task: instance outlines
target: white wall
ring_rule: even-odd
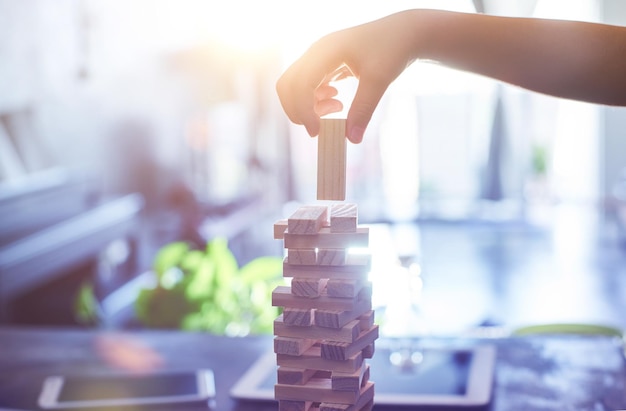
[[[622,170],[626,170],[626,108],[604,107],[602,110],[602,128],[601,132],[603,136],[602,145],[602,155],[600,160],[602,175],[602,184],[604,195],[610,195],[612,187],[619,177]],[[620,0],[603,0],[603,21],[610,24],[626,26],[626,1]]]

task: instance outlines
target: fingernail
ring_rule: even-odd
[[[357,126],[352,126],[354,127],[351,127],[348,133],[348,139],[353,143],[357,144],[361,142],[363,138],[365,130],[365,128]]]

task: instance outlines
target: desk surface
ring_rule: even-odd
[[[0,328],[0,407],[36,410],[36,400],[43,378],[53,374],[94,373],[116,369],[115,362],[125,359],[125,363],[139,367],[157,364],[166,370],[185,370],[208,367],[216,371],[217,411],[277,410],[276,404],[270,403],[263,404],[239,402],[229,398],[229,390],[253,362],[272,347],[271,337],[256,337],[233,339],[198,333],[155,331],[110,333],[97,331],[14,328]],[[495,378],[493,411],[572,410],[614,410],[626,408],[626,373],[621,348],[614,339],[599,337],[537,337],[527,338],[489,340],[499,348]],[[112,343],[117,347],[117,359],[110,356],[110,350],[99,349]],[[393,408],[376,406],[376,411],[387,411]]]

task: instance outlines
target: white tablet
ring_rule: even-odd
[[[375,383],[375,403],[385,405],[410,405],[414,407],[423,406],[430,409],[438,406],[465,409],[477,409],[485,407],[491,402],[496,350],[492,345],[477,345],[465,347],[429,347],[416,350],[408,355],[391,346],[376,347],[376,352],[373,359],[368,360],[370,366],[370,380]],[[245,400],[274,400],[274,385],[276,381],[276,355],[268,352],[258,360],[242,377],[230,391],[232,397]]]
[[[170,404],[210,403],[215,396],[214,376],[211,370],[204,369],[195,371],[134,375],[123,374],[91,376],[50,376],[44,381],[38,402],[40,407],[44,409],[68,409],[79,408],[83,409],[107,407],[134,407]]]

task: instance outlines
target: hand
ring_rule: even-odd
[[[328,83],[348,75],[353,75],[359,79],[357,91],[347,116],[347,137],[354,143],[360,143],[366,128],[377,105],[391,82],[414,60],[416,54],[414,32],[414,10],[397,13],[369,23],[332,33],[322,38],[312,45],[307,52],[289,67],[277,82],[277,90],[282,106],[290,120],[297,124],[303,124],[309,135],[314,136],[319,133],[319,116],[342,110],[342,104],[334,98],[338,91]]]

